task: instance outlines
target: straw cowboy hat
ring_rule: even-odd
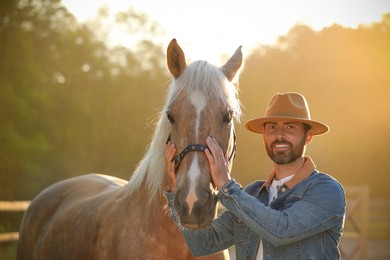
[[[245,123],[245,127],[249,130],[256,133],[263,134],[264,130],[264,123],[269,121],[278,120],[289,120],[295,122],[302,122],[307,124],[311,126],[311,130],[313,135],[323,134],[329,131],[329,127],[322,123],[317,121],[311,120],[310,113],[306,100],[304,96],[300,94],[292,92],[282,94],[278,93],[274,95],[269,104],[264,117],[254,119],[250,120]]]

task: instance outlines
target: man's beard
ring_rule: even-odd
[[[284,140],[280,141],[275,141],[269,145],[269,147],[266,143],[265,146],[268,156],[272,159],[271,160],[277,164],[287,164],[295,161],[303,155],[305,147],[305,138],[303,138],[301,142],[295,147],[293,147],[292,143],[289,142]],[[272,147],[273,147],[278,144],[281,144],[288,145],[290,149],[283,151],[277,152],[273,152]]]

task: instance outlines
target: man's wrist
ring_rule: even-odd
[[[229,190],[230,191],[232,186],[234,186],[234,184],[238,184],[240,189],[241,187],[242,189],[241,185],[240,185],[233,179],[231,179],[223,185],[219,191],[219,193],[226,194],[224,195],[229,194]]]
[[[222,190],[220,189],[225,186],[231,179],[232,178],[226,178],[226,179],[227,180],[221,181],[219,185],[217,185],[218,190]]]

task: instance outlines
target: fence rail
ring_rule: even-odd
[[[0,201],[0,212],[25,212],[30,203],[30,201]],[[0,242],[8,242],[17,241],[19,236],[19,232],[7,232],[5,233],[0,233]]]
[[[345,189],[347,197],[347,208],[344,234],[343,234],[340,247],[343,259],[365,259],[367,255],[367,243],[368,237],[379,239],[389,239],[390,227],[390,201],[386,200],[369,200],[369,190],[368,186],[363,186],[353,187],[347,186]],[[24,212],[30,204],[30,201],[0,201],[0,212]],[[19,236],[19,232],[7,232],[5,233],[0,233],[0,242],[10,242],[17,241]]]
[[[8,242],[17,241],[19,237],[19,232],[7,232],[5,233],[0,233],[0,242]]]
[[[29,205],[30,203],[30,201],[0,201],[0,212],[16,212],[25,211]]]

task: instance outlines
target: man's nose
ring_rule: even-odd
[[[284,139],[285,137],[285,132],[283,128],[280,128],[276,129],[276,137],[279,139]]]

